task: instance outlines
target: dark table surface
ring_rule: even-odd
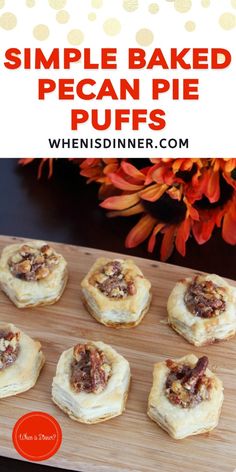
[[[147,252],[146,243],[130,251],[124,247],[125,236],[137,220],[137,217],[108,219],[98,204],[97,192],[98,188],[96,184],[87,185],[85,179],[79,175],[78,167],[64,159],[57,160],[55,164],[53,177],[49,180],[46,171],[40,181],[36,180],[38,163],[23,167],[19,167],[17,159],[0,159],[0,234],[48,240],[114,251],[147,258],[159,259],[160,240],[152,255]],[[197,245],[192,238],[187,242],[187,254],[185,259],[175,251],[167,262],[173,264],[218,274],[235,279],[236,248],[225,243],[221,237],[220,230],[216,230],[209,242],[201,246]],[[0,472],[8,472],[14,469],[14,472],[55,472],[57,469],[36,464],[23,462],[0,457]]]

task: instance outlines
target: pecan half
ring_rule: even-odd
[[[84,391],[88,393],[100,393],[106,386],[111,373],[111,368],[105,357],[103,352],[93,346],[86,344],[79,344],[74,347],[72,366],[71,364],[71,384],[73,389],[78,392]]]
[[[183,379],[182,383],[186,389],[193,391],[195,387],[198,382],[203,376],[205,372],[208,365],[208,357],[206,356],[202,356],[198,361],[195,367],[188,372]]]
[[[205,375],[205,373],[208,363],[208,358],[205,355],[198,360],[196,367],[192,368],[188,365],[181,365],[167,359],[166,364],[170,371],[167,377],[165,387],[165,392],[170,402],[183,408],[192,408],[204,400],[208,400],[210,397],[211,379]]]
[[[190,283],[186,291],[184,299],[186,305],[189,311],[194,315],[204,318],[211,318],[219,315],[226,310],[225,293],[225,288],[218,286],[210,280],[203,280],[198,276],[196,276],[191,284]]]
[[[41,252],[43,255],[48,257],[52,255],[53,253],[53,252],[52,248],[48,245],[43,245],[41,248]]]

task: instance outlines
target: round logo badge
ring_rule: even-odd
[[[42,461],[50,458],[57,452],[61,445],[62,439],[62,433],[61,428],[56,419],[47,413],[39,412],[31,412],[21,417],[15,424],[12,434],[12,440],[15,448],[20,455],[31,461]]]

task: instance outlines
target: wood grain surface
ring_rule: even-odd
[[[62,253],[69,263],[69,281],[61,300],[53,306],[17,310],[4,294],[0,293],[1,320],[12,322],[33,337],[41,341],[46,358],[46,363],[35,387],[27,392],[0,401],[0,455],[21,459],[13,447],[11,440],[12,428],[19,417],[30,411],[45,411],[54,416],[60,423],[63,433],[63,441],[60,451],[44,464],[84,472],[119,472],[124,471],[149,472],[153,471],[174,472],[184,469],[199,472],[209,472],[216,471],[233,472],[236,467],[236,414],[235,403],[236,381],[236,339],[202,348],[195,348],[175,333],[166,323],[166,304],[169,293],[178,279],[193,274],[192,270],[143,259],[133,258],[151,281],[153,289],[153,301],[150,311],[139,326],[131,329],[117,330],[100,325],[87,313],[81,301],[80,282],[97,257],[104,256],[113,257],[114,253],[54,243],[56,250]],[[96,425],[83,425],[71,420],[52,403],[50,396],[51,384],[60,353],[76,343],[78,337],[93,340],[101,340],[111,345],[127,358],[131,365],[132,382],[126,410],[122,416]],[[210,366],[222,379],[225,389],[225,398],[219,425],[213,432],[188,438],[181,441],[173,440],[146,416],[148,394],[151,388],[153,363],[168,358],[182,356],[191,352],[199,356],[205,354],[209,356]],[[0,237],[0,249],[10,243],[24,240],[19,238]]]

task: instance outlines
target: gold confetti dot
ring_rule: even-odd
[[[192,1],[190,0],[175,0],[174,5],[175,9],[179,12],[181,13],[185,13],[189,11],[191,9],[192,5]]]
[[[137,0],[124,0],[123,3],[123,8],[128,12],[132,12],[138,9],[139,5],[139,1]]]
[[[231,0],[231,4],[233,8],[236,8],[236,0]]]
[[[91,21],[95,21],[96,19],[96,14],[92,12],[88,14],[88,19]]]
[[[154,38],[154,36],[151,30],[144,28],[138,31],[136,35],[136,40],[139,45],[144,46],[148,46],[153,42]]]
[[[115,18],[110,18],[106,20],[103,26],[103,28],[106,34],[110,36],[114,36],[120,33],[121,29],[121,25],[119,21]]]
[[[33,34],[36,39],[40,41],[42,41],[46,40],[49,36],[49,29],[46,25],[42,24],[40,24],[36,26],[35,27],[33,30]]]
[[[15,15],[13,13],[9,12],[5,12],[5,13],[1,15],[0,20],[0,27],[1,27],[6,30],[11,30],[15,27],[17,23],[17,19]]]
[[[225,12],[220,16],[219,21],[221,27],[226,30],[229,30],[235,27],[236,25],[236,17],[234,14],[227,12]]]
[[[26,6],[30,8],[34,7],[35,5],[35,0],[26,0]]]
[[[63,10],[59,11],[56,15],[56,20],[59,22],[57,23],[63,24],[67,23],[69,21],[70,17],[69,13],[66,10]]]
[[[0,8],[3,8],[5,5],[5,0],[0,0]]]
[[[48,2],[51,8],[58,10],[60,10],[64,8],[67,2],[67,0],[48,0]]]
[[[79,45],[83,42],[84,38],[84,35],[82,31],[78,29],[74,29],[69,32],[67,37],[70,44],[75,45]]]
[[[202,7],[206,8],[210,6],[210,0],[201,0],[201,3]]]
[[[159,7],[157,3],[152,3],[148,6],[150,7],[148,8],[150,13],[155,14],[159,11]]]
[[[91,3],[92,7],[95,8],[101,8],[103,4],[103,0],[92,0]]]
[[[185,24],[185,29],[189,32],[191,32],[195,30],[196,26],[195,22],[191,21],[187,21]]]

